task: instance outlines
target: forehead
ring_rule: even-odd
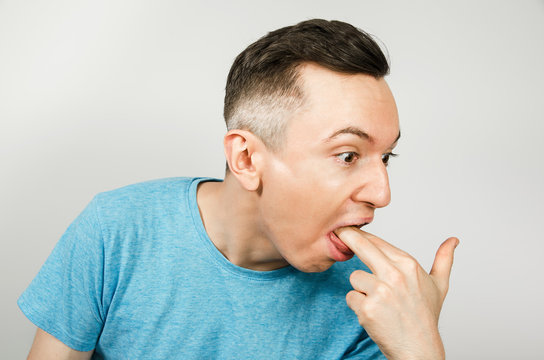
[[[300,68],[300,86],[304,97],[303,104],[294,115],[288,127],[287,142],[313,142],[327,138],[336,131],[349,127],[359,128],[377,140],[377,145],[383,142],[390,144],[394,141],[398,134],[399,130],[397,109],[394,98],[384,78],[379,79],[363,74],[345,74],[334,72],[314,64],[306,64]]]

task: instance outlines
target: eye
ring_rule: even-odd
[[[342,153],[335,156],[340,159],[342,162],[343,163],[348,165],[352,163],[356,160],[357,160],[359,156],[357,153],[353,152],[346,152]]]
[[[382,162],[387,166],[389,162],[390,157],[395,157],[399,155],[391,152],[390,152],[382,155]]]

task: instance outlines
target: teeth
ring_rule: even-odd
[[[358,224],[351,225],[351,227],[354,227],[360,229],[369,223],[364,222],[366,223]]]

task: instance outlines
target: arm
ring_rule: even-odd
[[[27,360],[54,360],[89,360],[94,350],[86,352],[83,352],[72,349],[48,333],[38,328],[29,354]]]

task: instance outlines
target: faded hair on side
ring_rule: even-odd
[[[228,74],[224,104],[224,116],[228,129],[242,129],[247,130],[258,136],[269,149],[276,151],[280,149],[289,118],[303,102],[303,94],[299,82],[299,65],[311,62],[337,72],[351,74],[363,73],[380,79],[389,73],[389,64],[381,49],[369,34],[345,22],[313,19],[273,31],[253,43],[237,56]]]

